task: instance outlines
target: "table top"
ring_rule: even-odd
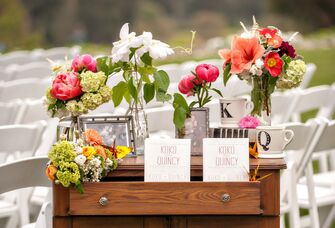
[[[286,164],[285,160],[281,158],[279,160],[278,158],[274,159],[260,159],[250,158],[250,169],[256,169],[259,163],[259,169],[262,170],[273,170],[286,169]],[[144,156],[139,156],[135,157],[129,157],[123,158],[123,160],[119,166],[117,170],[121,171],[122,169],[123,171],[130,170],[144,170]],[[202,170],[202,156],[192,156],[191,159],[191,170]]]

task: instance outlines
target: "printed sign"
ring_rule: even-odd
[[[145,162],[144,166],[145,170],[145,175],[144,182],[190,182],[190,159],[191,161],[190,154],[191,139],[149,139],[151,138],[145,140],[145,149],[144,158]]]
[[[206,182],[233,181],[249,181],[249,142],[248,138],[204,138],[203,141],[203,181]]]

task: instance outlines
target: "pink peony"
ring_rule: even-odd
[[[254,129],[258,126],[260,125],[260,121],[256,118],[252,116],[246,116],[242,118],[239,122],[239,127],[245,129]]]
[[[76,72],[80,72],[84,69],[88,70],[89,71],[96,72],[97,70],[96,66],[97,64],[96,60],[90,55],[86,54],[83,55],[75,57],[72,62],[71,69],[75,71]]]
[[[213,82],[217,79],[219,75],[219,71],[217,67],[213,65],[209,64],[201,64],[196,67],[195,71],[199,79],[209,83]]]
[[[53,97],[64,101],[71,99],[80,95],[83,93],[81,88],[79,79],[78,78],[78,73],[74,72],[68,72],[64,73],[61,73],[57,75],[52,84],[52,88],[50,92]]]
[[[186,75],[182,77],[178,85],[178,88],[181,93],[186,94],[189,96],[193,95],[193,81],[196,77],[193,75]]]

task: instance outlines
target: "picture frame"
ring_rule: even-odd
[[[115,137],[115,146],[119,145],[126,146],[134,148],[133,152],[129,155],[134,156],[136,155],[134,127],[133,118],[131,115],[126,115],[122,116],[80,116],[78,119],[79,131],[81,135],[86,129],[93,129],[99,132],[103,139],[104,144],[108,146],[112,146]]]

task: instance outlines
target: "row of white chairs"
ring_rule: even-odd
[[[161,69],[167,72],[170,78],[171,83],[178,83],[183,75],[185,75],[189,74],[193,71],[194,73],[196,65],[203,63],[212,64],[218,67],[219,71],[220,71],[220,75],[223,75],[223,61],[220,59],[207,59],[197,62],[193,61],[189,61],[179,64],[168,64],[160,66],[159,69]],[[304,76],[304,78],[300,86],[300,88],[307,88],[307,87],[316,71],[316,65],[312,63],[308,63],[307,66],[306,72]],[[217,85],[213,85],[213,87],[218,88],[214,86],[220,86],[220,84],[222,84],[222,78],[218,79],[219,83]],[[221,89],[223,88],[219,88],[217,89]],[[229,80],[228,83],[229,85]]]
[[[9,67],[1,68],[0,69],[0,80],[3,81],[10,81],[19,79],[36,78],[44,79],[45,78],[50,77],[51,73],[52,73],[50,65],[50,63],[45,60],[46,61],[37,62],[33,62],[22,65],[10,65]]]
[[[13,64],[17,64],[20,65],[38,61],[45,61],[46,59],[57,60],[64,59],[65,56],[68,56],[70,58],[74,57],[76,55],[80,54],[81,47],[77,46],[72,46],[74,47],[57,47],[49,49],[37,49],[30,51],[23,50],[21,51],[15,51],[0,55],[0,67],[5,67],[9,66]]]

